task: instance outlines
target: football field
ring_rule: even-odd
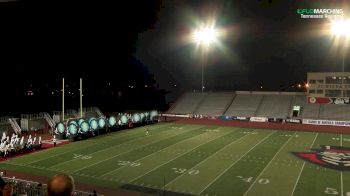
[[[230,127],[161,123],[155,125],[120,131],[46,150],[41,151],[5,161],[0,163],[0,169],[2,169],[43,176],[52,176],[58,173],[67,173],[72,175],[76,182],[102,187],[126,190],[152,195],[269,195],[296,195],[300,196],[309,195],[339,195],[350,196],[350,171],[333,169],[300,158],[294,153],[313,153],[316,149],[320,150],[323,145],[334,147],[339,146],[350,147],[350,135],[322,133],[285,131],[277,130]],[[341,153],[340,158],[335,156],[324,157],[323,163],[329,161],[336,165],[341,158],[348,158],[350,153]],[[144,133],[147,127],[150,131],[148,136]]]

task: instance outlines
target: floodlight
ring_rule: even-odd
[[[198,30],[193,33],[193,38],[195,42],[200,44],[203,43],[209,45],[210,45],[210,43],[214,42],[217,36],[217,31],[213,28],[203,28]]]
[[[337,20],[333,21],[331,25],[331,29],[333,34],[339,36],[350,36],[350,20],[348,19],[340,19],[342,20]]]

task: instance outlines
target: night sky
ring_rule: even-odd
[[[60,110],[60,100],[61,78],[66,77],[66,92],[71,91],[71,95],[67,95],[67,107],[73,108],[78,107],[79,76],[84,78],[84,106],[98,106],[107,111],[119,111],[127,109],[148,108],[165,109],[167,102],[172,101],[184,91],[200,89],[201,79],[201,61],[193,44],[186,40],[200,20],[204,21],[211,17],[216,17],[216,26],[226,32],[226,36],[221,39],[221,46],[214,47],[209,53],[205,71],[205,82],[206,90],[258,90],[262,84],[265,90],[275,90],[298,91],[290,85],[305,82],[307,71],[341,71],[341,55],[327,31],[327,19],[303,19],[295,12],[299,8],[342,8],[347,12],[350,4],[345,0],[297,0],[243,0],[137,0],[109,2],[95,1],[81,1],[74,3],[67,1],[26,1],[0,2],[0,22],[1,26],[0,37],[0,54],[2,97],[1,112],[31,112]],[[34,91],[34,96],[27,96],[28,90]],[[344,61],[349,65],[350,57]],[[345,70],[350,70],[350,66],[345,66]]]

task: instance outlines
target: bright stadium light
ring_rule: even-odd
[[[209,45],[215,41],[217,37],[217,31],[213,28],[209,28],[207,27],[202,29],[196,30],[193,34],[193,39],[196,43],[200,44],[203,43],[207,45]]]
[[[336,20],[332,22],[331,26],[332,34],[338,36],[342,36],[349,37],[350,35],[350,20],[348,19],[342,19],[340,20]]]
[[[212,43],[218,42],[217,40],[219,35],[217,30],[214,27],[214,25],[207,25],[198,29],[193,32],[193,40],[197,45],[197,47],[200,47],[202,45],[203,48],[204,46],[203,51],[206,53],[202,56],[206,57],[207,53],[209,50]],[[202,59],[202,71],[201,90],[203,94],[205,88],[204,83],[204,67],[207,62],[205,62],[207,61]]]
[[[344,38],[343,39],[340,43],[347,44],[347,41],[349,41],[350,35],[350,19],[346,19],[342,18],[342,19],[332,21],[331,26],[331,30],[333,35],[339,38],[340,37]],[[344,75],[345,67],[345,55],[347,46],[345,45],[344,44],[342,51],[342,71]],[[344,80],[342,78],[342,85],[344,84]],[[344,91],[341,92],[344,93]]]

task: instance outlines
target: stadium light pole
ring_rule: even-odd
[[[350,19],[345,19],[341,18],[343,19],[332,21],[331,28],[332,33],[334,36],[344,38],[343,43],[345,43],[349,40],[350,36]],[[345,61],[346,45],[343,45],[342,52],[342,70],[343,76],[341,76],[342,86],[344,83],[344,78],[345,65]],[[344,92],[341,93],[343,93],[342,96],[344,96]]]
[[[79,88],[80,92],[80,118],[83,118],[83,114],[82,103],[82,78],[80,78],[80,90]]]
[[[204,66],[206,66],[207,62],[207,58],[208,52],[212,43],[216,40],[217,36],[217,31],[212,27],[204,27],[193,32],[193,40],[198,46],[202,48],[202,71],[201,88],[202,94],[204,91]]]
[[[65,92],[64,93],[65,85],[64,78],[62,78],[62,121],[64,121],[64,119],[65,115],[64,117],[65,108],[64,104],[65,104],[64,100],[64,96]]]
[[[336,20],[332,22],[331,26],[332,34],[338,37],[343,37],[341,38],[345,39],[343,43],[348,39],[350,38],[350,19],[339,19],[341,20]],[[343,46],[342,55],[342,72],[344,72],[345,58],[345,46]]]

